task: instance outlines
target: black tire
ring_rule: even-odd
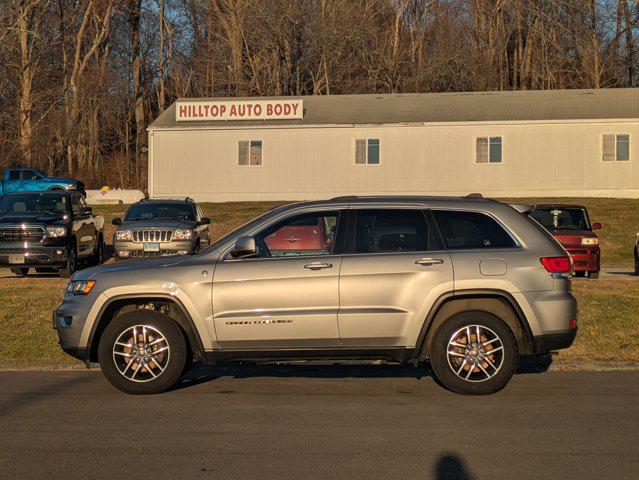
[[[11,267],[11,269],[10,269],[12,273],[18,276],[27,276],[29,271],[29,268],[27,267]]]
[[[59,269],[58,272],[61,278],[70,278],[77,269],[77,255],[75,243],[73,243],[69,249],[66,262],[64,267]]]
[[[575,271],[574,274],[575,278],[576,277],[582,278],[586,276],[586,272],[584,271]]]
[[[639,276],[639,259],[638,261],[635,257],[634,268],[634,274],[635,276]]]
[[[185,368],[188,348],[185,337],[180,327],[169,317],[158,312],[147,310],[137,310],[118,317],[107,326],[100,339],[98,350],[99,362],[103,373],[109,382],[118,389],[126,393],[139,395],[160,393],[174,385],[180,377]],[[114,358],[113,349],[118,338],[133,327],[142,325],[154,329],[165,338],[169,353],[163,371],[154,370],[157,374],[156,378],[146,374],[145,366],[140,369],[143,381],[135,381],[124,376],[120,371]],[[139,364],[132,360],[133,364],[141,367],[141,361]],[[120,368],[124,367],[120,363]]]
[[[440,326],[433,337],[430,359],[433,372],[437,379],[445,388],[456,393],[468,395],[485,395],[497,392],[504,388],[513,376],[517,368],[519,357],[516,341],[511,330],[501,319],[494,315],[483,311],[467,311],[453,315]],[[491,378],[474,381],[465,379],[458,375],[449,361],[448,349],[450,340],[454,334],[465,327],[475,325],[488,329],[498,337],[503,348],[501,358],[498,353],[492,355],[492,361],[498,363],[496,371]],[[479,366],[472,369],[471,374],[480,379],[484,376]],[[451,362],[457,362],[462,363],[464,359],[451,356]],[[484,362],[483,366],[490,374],[494,371]],[[464,370],[463,364],[461,370],[464,377],[471,369]]]
[[[91,258],[90,264],[93,266],[97,266],[101,265],[104,261],[104,248],[105,250],[103,235],[99,235],[98,241],[94,252]]]
[[[588,275],[590,279],[598,279],[599,277],[599,272],[588,272],[590,273]]]

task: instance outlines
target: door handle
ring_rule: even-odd
[[[330,263],[320,262],[314,262],[304,266],[305,269],[313,270],[317,270],[331,268],[334,266]]]
[[[437,264],[443,264],[445,260],[441,259],[429,258],[423,258],[418,260],[417,261],[416,259],[415,264],[422,266],[429,266]]]

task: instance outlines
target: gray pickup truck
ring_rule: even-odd
[[[208,246],[210,242],[208,227],[210,219],[204,217],[201,209],[197,203],[189,198],[181,200],[143,200],[132,205],[128,210],[123,220],[119,218],[115,218],[112,223],[117,226],[113,240],[115,255],[115,260],[135,259],[164,256],[194,254],[204,247]]]

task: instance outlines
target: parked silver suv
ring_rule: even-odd
[[[577,304],[571,293],[571,258],[546,230],[528,216],[531,207],[515,206],[479,198],[393,197],[342,197],[326,201],[299,203],[277,208],[233,231],[197,255],[118,263],[75,273],[62,303],[52,316],[63,350],[76,358],[99,363],[105,376],[115,387],[132,394],[158,393],[172,386],[195,360],[212,365],[231,360],[318,359],[386,359],[414,363],[429,360],[436,378],[451,391],[468,394],[488,394],[502,389],[516,370],[520,356],[539,354],[571,346],[576,334]]]
[[[211,220],[204,217],[201,209],[197,203],[188,197],[182,200],[142,200],[132,205],[127,211],[123,220],[119,218],[113,219],[112,223],[117,226],[113,239],[114,251],[116,260],[192,254],[209,245],[209,235],[208,226]]]

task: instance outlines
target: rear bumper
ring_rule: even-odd
[[[534,351],[535,354],[542,354],[557,350],[569,348],[573,343],[577,333],[577,328],[567,330],[550,334],[539,335],[533,337]]]
[[[572,258],[574,271],[579,271],[598,272],[600,269],[600,247],[598,246],[590,247],[579,246],[575,247],[565,247]]]

